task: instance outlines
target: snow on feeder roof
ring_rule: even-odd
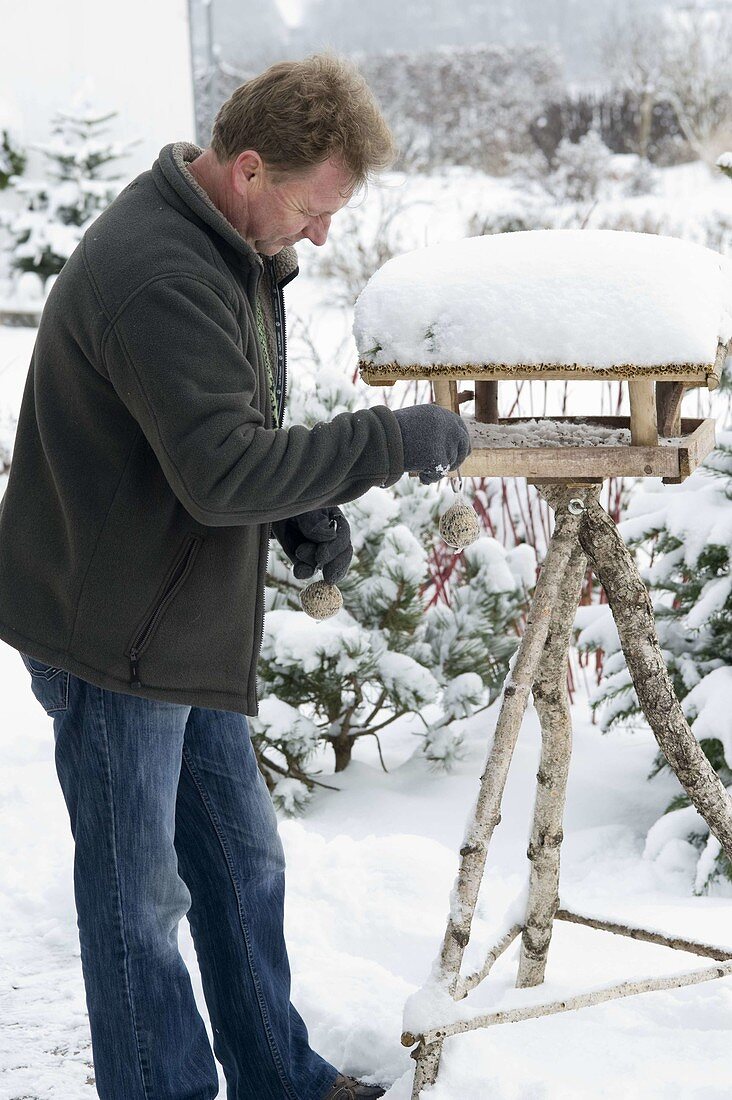
[[[611,377],[656,377],[702,381],[715,387],[724,357],[719,351],[732,337],[732,263],[713,250],[677,238],[612,230],[534,230],[469,238],[420,249],[392,258],[374,274],[356,302],[354,329],[363,379],[373,384],[402,378]]]
[[[660,476],[671,482],[683,481],[714,447],[714,419],[681,419],[682,396],[690,386],[717,387],[732,335],[732,263],[715,251],[677,238],[609,230],[540,230],[475,237],[421,249],[393,258],[372,276],[356,303],[354,326],[361,376],[369,385],[394,385],[399,379],[430,379],[435,401],[461,415],[463,402],[474,401],[474,413],[465,417],[473,448],[459,472],[471,476],[524,476],[532,479],[571,482],[615,476]],[[501,379],[628,379],[630,417],[565,417],[532,425],[498,416],[498,386]],[[471,378],[474,389],[459,391],[458,382]]]

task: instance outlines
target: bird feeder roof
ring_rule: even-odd
[[[394,257],[374,274],[356,302],[354,329],[362,374],[369,383],[388,378],[627,377],[710,380],[725,360],[720,351],[732,339],[732,263],[716,251],[678,238],[613,230],[539,230],[474,237],[427,247]]]

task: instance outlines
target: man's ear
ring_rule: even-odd
[[[236,157],[232,165],[232,181],[235,191],[239,194],[243,194],[255,178],[262,173],[264,165],[261,156],[254,150],[245,150]]]

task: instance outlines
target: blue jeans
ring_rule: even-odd
[[[97,1088],[100,1100],[210,1100],[218,1094],[218,1074],[202,1018],[195,1003],[188,971],[177,947],[177,926],[183,914],[188,916],[213,1031],[215,1053],[225,1072],[228,1100],[322,1100],[339,1071],[310,1048],[305,1023],[290,1001],[290,971],[283,931],[285,861],[274,808],[251,743],[244,714],[155,701],[100,688],[72,674],[22,654],[34,696],[53,719],[56,765],[75,840],[74,889]]]

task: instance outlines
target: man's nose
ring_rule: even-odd
[[[321,246],[326,243],[330,224],[330,217],[324,217],[315,220],[309,225],[306,231],[306,235],[311,242],[317,246]]]

